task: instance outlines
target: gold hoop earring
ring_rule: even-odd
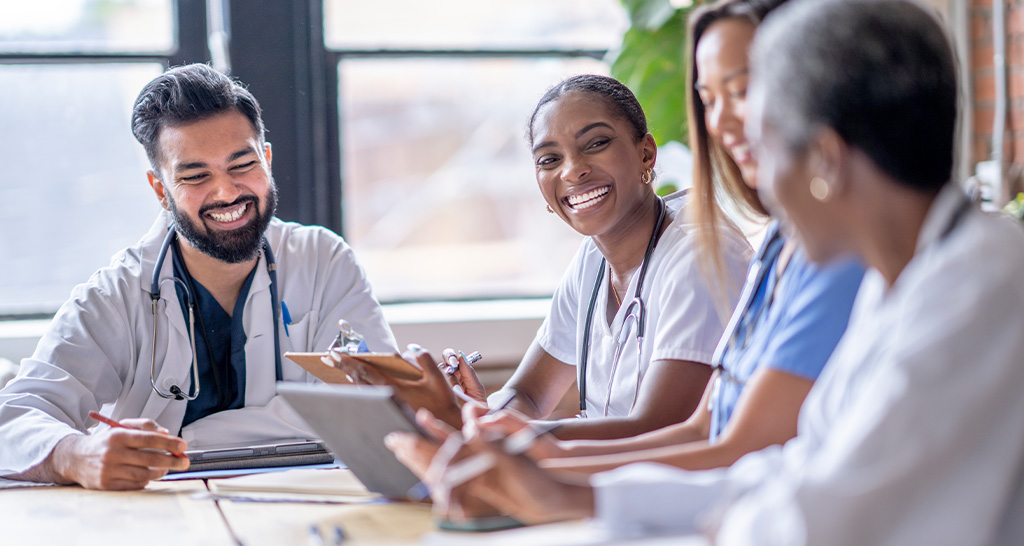
[[[554,211],[550,205],[546,205],[546,209],[548,213],[553,214],[554,214]]]
[[[641,176],[641,182],[646,185],[648,185],[652,182],[653,176],[652,177],[653,169],[649,167]]]
[[[825,179],[816,176],[810,181],[809,188],[812,197],[823,203],[828,201],[831,196],[831,189],[829,184]]]

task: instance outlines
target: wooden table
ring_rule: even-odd
[[[220,546],[311,545],[310,526],[319,525],[327,536],[326,545],[331,545],[329,531],[339,524],[349,537],[344,545],[400,545],[419,544],[421,535],[434,530],[428,505],[408,503],[332,504],[217,501],[202,498],[209,491],[203,479],[174,482],[153,482],[145,490],[130,492],[102,492],[67,486],[0,489],[0,544],[13,546],[26,545],[119,545]]]
[[[608,544],[635,544],[646,546],[706,546],[707,542],[701,537],[652,538],[627,542],[607,537],[603,531],[589,522],[573,522],[493,533],[442,533],[434,526],[428,504],[358,500],[353,504],[305,502],[256,502],[213,497],[207,481],[197,480],[153,482],[145,490],[129,492],[89,491],[76,486],[50,486],[0,489],[0,545],[65,545],[246,546],[317,545],[322,543],[310,536],[313,525],[323,533],[323,546],[333,546],[333,529],[337,526],[345,531],[344,546],[400,546],[425,543],[431,545],[507,545],[552,546]],[[267,499],[266,494],[248,496]]]

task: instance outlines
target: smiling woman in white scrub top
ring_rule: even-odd
[[[597,516],[613,533],[694,532],[702,514],[717,513],[716,544],[941,545],[1024,544],[1024,395],[1024,284],[1024,237],[1018,225],[979,213],[949,179],[953,164],[958,87],[953,53],[939,22],[923,8],[908,0],[797,0],[769,17],[754,41],[747,132],[758,154],[759,187],[773,211],[778,206],[801,236],[810,259],[824,263],[851,251],[869,265],[846,333],[801,410],[797,437],[784,445],[749,454],[727,470],[690,472],[646,462],[593,476],[589,485],[560,481],[522,456],[512,456],[479,435],[433,460],[431,483],[451,481],[464,458],[486,452],[492,463],[480,476],[448,490],[441,504],[456,514],[466,499],[478,498],[526,522]]]
[[[511,380],[491,399],[515,396],[509,407],[537,420],[547,418],[578,377],[582,396],[581,411],[588,419],[564,419],[556,433],[561,438],[616,438],[634,435],[684,420],[696,409],[711,372],[709,365],[728,313],[735,303],[750,254],[749,245],[735,229],[722,238],[723,265],[709,284],[696,245],[699,228],[686,220],[684,193],[661,200],[652,187],[657,149],[640,105],[626,86],[606,76],[586,75],[571,77],[551,89],[541,98],[528,126],[538,185],[549,211],[586,238],[554,293],[550,312]],[[448,401],[452,398],[432,370],[421,383],[387,379],[412,406],[429,408],[456,427],[462,423]],[[465,363],[455,372],[465,391],[483,402],[483,388]],[[358,378],[373,374],[353,359],[344,358],[340,364]],[[429,355],[420,355],[420,365],[434,367]]]
[[[795,437],[799,409],[846,328],[852,305],[863,275],[863,266],[855,259],[841,259],[824,266],[812,263],[799,247],[799,240],[780,230],[779,221],[772,221],[751,265],[739,303],[713,359],[716,371],[704,394],[705,402],[686,421],[635,437],[611,440],[556,441],[546,437],[536,440],[528,453],[536,459],[548,459],[543,466],[593,474],[634,462],[653,461],[693,470],[728,466],[746,454]],[[694,153],[694,188],[697,217],[704,219],[702,234],[708,237],[712,255],[717,246],[713,220],[721,197],[727,197],[751,218],[770,219],[755,191],[757,166],[743,132],[749,71],[748,52],[759,23],[785,0],[722,0],[696,8],[690,15],[688,56],[691,87],[687,94],[692,149]],[[525,424],[505,413],[478,421],[480,427],[514,431]]]

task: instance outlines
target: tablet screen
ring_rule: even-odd
[[[383,438],[392,431],[405,431],[425,435],[414,422],[411,411],[394,397],[393,389],[385,386],[313,385],[288,382],[280,382],[277,391],[320,437],[341,462],[350,468],[368,489],[391,498],[408,498],[411,490],[420,480],[395,458],[391,451],[384,446]]]

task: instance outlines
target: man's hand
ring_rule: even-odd
[[[169,469],[184,470],[189,467],[189,459],[183,454],[187,447],[186,442],[180,438],[170,436],[168,431],[149,419],[129,419],[121,422],[126,428],[106,428],[89,435],[72,435],[61,439],[44,462],[40,465],[48,480],[58,483],[77,483],[88,489],[113,490],[130,490],[144,488],[149,481],[163,477]]]

